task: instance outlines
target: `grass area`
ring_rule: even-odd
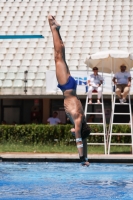
[[[130,154],[131,154],[132,151],[131,146],[111,146],[110,151],[110,153],[117,154],[118,153],[122,153],[120,154],[124,153],[127,154],[125,153]]]
[[[60,145],[54,144],[56,145],[51,144],[47,145],[31,145],[15,144],[6,143],[4,144],[0,144],[0,152],[18,152],[41,153],[77,153],[77,150],[76,145],[67,145],[69,146],[64,145]],[[131,153],[131,146],[111,146],[111,150],[110,152],[114,154],[125,153],[123,154],[129,153],[127,154]],[[88,146],[88,153],[91,154],[104,154],[104,147],[102,146],[94,146],[90,145],[92,146]]]
[[[15,144],[9,144],[5,143],[7,144],[1,144],[0,147],[0,152],[30,152],[34,153],[32,152],[41,153],[76,153],[76,146],[72,145],[73,146],[57,145],[50,144],[48,145],[31,145]]]

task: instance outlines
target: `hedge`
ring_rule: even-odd
[[[53,126],[41,124],[38,125],[34,124],[30,124],[28,125],[0,125],[0,142],[1,144],[7,142],[13,143],[32,144],[39,144],[58,143],[71,144],[73,143],[75,138],[71,134],[70,130],[73,126],[69,124],[67,125],[61,125]],[[130,133],[130,126],[126,125],[114,125],[113,128],[113,133]],[[112,138],[112,142],[116,142],[129,143],[131,142],[131,137],[123,135],[124,136],[113,136]],[[88,142],[93,143],[93,142],[98,143],[99,141],[99,143],[103,142],[103,136],[93,135],[92,135],[88,137]],[[92,132],[95,133],[102,133],[103,131],[103,126],[101,125],[91,125]]]
[[[11,142],[9,143],[19,142],[23,144],[39,144],[54,143],[56,138],[57,140],[58,143],[63,142],[69,142],[73,137],[70,132],[70,129],[73,127],[70,125],[62,125],[54,126],[39,124],[41,125],[32,124],[28,124],[30,125],[14,125],[16,126],[10,125],[0,125],[0,143]]]

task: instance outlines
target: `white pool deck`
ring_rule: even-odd
[[[52,161],[59,162],[79,162],[79,158],[78,154],[72,154],[54,153],[17,153],[10,153],[6,152],[8,153],[0,153],[0,161],[3,162],[17,162],[21,161],[28,162],[54,162]],[[102,154],[88,154],[88,158],[90,163],[92,162],[113,163],[133,163],[133,154],[112,154],[108,155]]]

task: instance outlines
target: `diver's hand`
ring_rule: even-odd
[[[82,167],[83,166],[87,166],[87,167],[91,164],[87,161],[85,162],[81,162]]]

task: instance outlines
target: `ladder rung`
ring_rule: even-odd
[[[102,105],[102,103],[90,103],[92,104],[86,103],[89,105],[97,105],[95,104],[99,105]]]
[[[130,113],[114,113],[114,115],[130,115]]]
[[[100,123],[94,122],[96,123],[92,122],[93,123],[90,122],[86,124],[97,124],[101,125],[99,124],[106,125],[104,123]]]
[[[129,146],[130,145],[131,146],[133,144],[129,143],[111,143],[109,144],[113,146],[114,145],[122,145],[123,146],[124,145]]]
[[[103,143],[87,143],[87,145],[106,145]]]
[[[103,135],[103,136],[107,134],[101,133],[90,133],[90,135]]]
[[[132,136],[132,133],[111,133],[111,136],[115,135],[113,136],[117,135],[130,136]],[[110,135],[110,134],[109,133],[109,135]]]
[[[112,125],[130,125],[130,123],[112,123]]]
[[[114,105],[123,105],[121,106],[125,105],[129,105],[129,103],[114,103]]]
[[[94,114],[95,115],[100,114],[100,115],[104,113],[100,112],[102,113],[97,113],[91,112],[89,113],[85,113],[88,114]]]

